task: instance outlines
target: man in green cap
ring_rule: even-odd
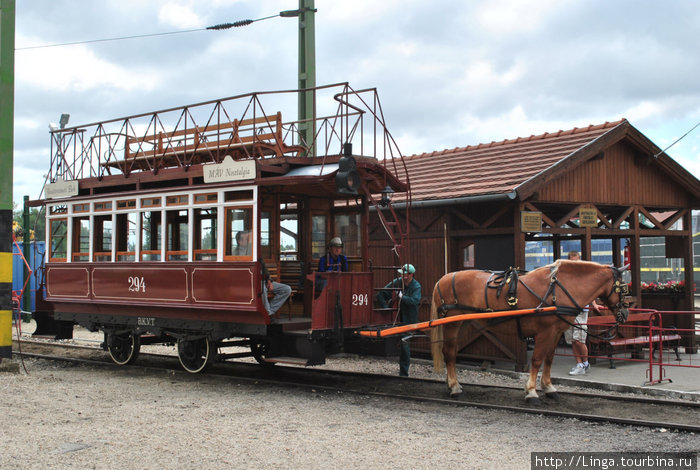
[[[382,308],[387,308],[392,296],[392,292],[399,288],[397,298],[399,302],[399,319],[404,324],[418,323],[418,308],[421,298],[421,284],[414,278],[415,272],[415,267],[411,264],[406,264],[396,271],[402,276],[398,277],[384,287],[386,290],[382,290],[377,294],[377,298]],[[400,367],[399,376],[408,376],[410,361],[410,345],[408,341],[401,341],[401,345],[399,361]]]

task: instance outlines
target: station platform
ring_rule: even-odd
[[[614,369],[609,369],[610,361],[606,358],[597,358],[596,363],[591,365],[587,373],[582,375],[568,375],[575,363],[571,347],[559,345],[552,366],[552,381],[554,385],[561,385],[638,394],[650,396],[696,401],[700,401],[700,352],[692,355],[684,353],[683,347],[679,350],[682,361],[677,361],[672,351],[664,351],[664,363],[673,365],[663,366],[664,378],[669,379],[649,386],[649,372],[648,351],[645,351],[644,361],[624,360],[627,356],[619,355],[613,356]],[[512,365],[495,363],[490,371],[510,375],[514,374],[524,378],[528,374],[512,372]],[[653,379],[659,379],[659,365],[655,364],[652,371]]]

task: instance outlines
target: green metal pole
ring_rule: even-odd
[[[29,197],[30,196],[24,195],[23,214],[23,255],[25,260],[30,264],[31,248],[31,231],[30,218]],[[31,311],[31,282],[28,282],[23,297],[23,310],[27,312]],[[25,263],[24,270],[23,284],[30,277],[29,269]]]
[[[299,89],[312,88],[316,86],[315,56],[315,13],[314,0],[299,0]],[[313,142],[316,130],[315,119],[316,114],[314,92],[299,93],[299,117],[301,134],[307,145]],[[316,144],[309,151],[308,156],[316,157]]]
[[[4,358],[11,358],[12,354],[12,245],[13,178],[13,130],[14,108],[14,57],[15,35],[15,0],[0,0],[0,361]]]

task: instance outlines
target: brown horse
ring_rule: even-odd
[[[520,275],[513,270],[502,273],[495,273],[475,270],[461,271],[445,275],[436,283],[433,293],[431,319],[466,313],[557,306],[556,313],[534,313],[512,321],[520,321],[519,332],[524,337],[535,337],[535,343],[526,390],[526,401],[535,404],[540,402],[535,388],[539,368],[544,363],[540,384],[549,398],[558,398],[550,376],[555,349],[561,335],[574,321],[575,316],[595,299],[600,298],[615,313],[618,323],[627,319],[628,307],[624,297],[628,292],[626,284],[622,282],[621,274],[626,268],[602,265],[594,262],[559,260],[551,264]],[[447,366],[447,383],[452,397],[463,393],[457,379],[456,370],[457,337],[462,322],[454,322],[431,330],[433,356],[436,370],[441,371],[444,360]]]

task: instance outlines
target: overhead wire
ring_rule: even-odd
[[[667,152],[666,151],[677,143],[688,135],[695,129],[699,126],[700,126],[700,122],[698,122],[689,130],[666,148],[660,151],[654,155],[654,158],[656,158],[663,153]]]
[[[85,44],[123,40],[141,38],[180,34],[210,30],[217,31],[246,26],[256,22],[265,20],[281,16],[279,12],[278,14],[255,19],[248,19],[214,25],[201,28],[177,31],[126,36],[79,41],[23,47],[15,48],[15,51],[37,49]]]

